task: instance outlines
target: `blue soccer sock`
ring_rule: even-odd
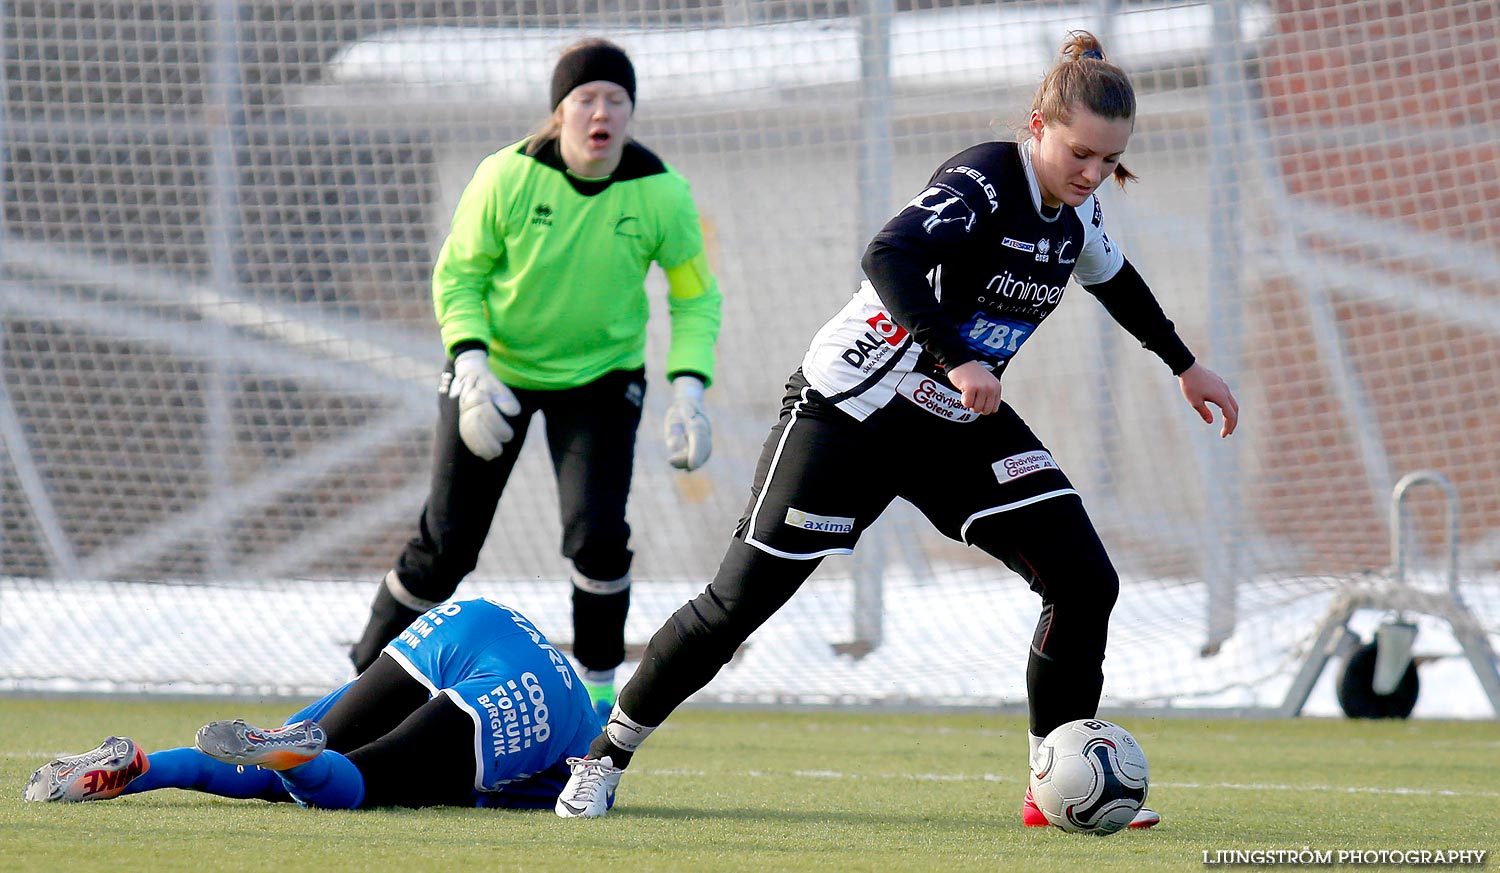
[[[365,794],[364,778],[358,768],[342,754],[330,750],[323,752],[309,761],[279,773],[280,780],[291,795],[300,805],[326,809],[356,809],[363,802]]]
[[[258,799],[283,802],[291,799],[278,774],[255,767],[242,767],[221,762],[194,748],[177,748],[148,754],[149,768],[125,787],[122,796],[165,788],[192,790],[234,799]]]

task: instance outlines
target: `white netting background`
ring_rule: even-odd
[[[718,382],[710,395],[716,457],[700,475],[675,475],[661,449],[663,316],[653,324],[650,391],[631,508],[638,585],[629,636],[638,643],[711,575],[744,498],[756,454],[809,335],[853,291],[863,242],[946,156],[981,139],[1011,136],[1066,30],[1085,26],[1136,79],[1141,109],[1127,162],[1143,183],[1103,195],[1110,225],[1195,350],[1234,383],[1247,412],[1239,435],[1220,443],[1181,402],[1172,379],[1078,288],[1007,375],[1006,393],[1077,482],[1127,582],[1113,631],[1108,692],[1117,703],[1248,706],[1274,703],[1339,581],[1387,566],[1390,487],[1406,470],[1439,470],[1462,497],[1462,589],[1486,628],[1500,628],[1500,441],[1485,412],[1500,405],[1500,9],[1492,2],[922,3],[529,4],[473,2],[3,3],[0,187],[0,680],[4,687],[310,691],[343,677],[342,645],[359,630],[370,593],[411,530],[426,489],[439,348],[426,285],[458,193],[481,156],[533,129],[545,111],[544,85],[557,50],[580,35],[609,35],[632,52],[641,76],[635,134],[692,180],[727,303]],[[709,691],[723,699],[1017,701],[1035,603],[1010,573],[938,537],[900,506],[871,533],[856,560],[832,560]],[[460,591],[514,601],[561,643],[569,633],[554,489],[544,449],[533,439],[506,495],[478,572]],[[1413,565],[1441,564],[1443,505],[1433,494],[1413,493]],[[862,660],[822,654],[872,633],[854,582],[884,577],[880,646]],[[246,678],[237,659],[256,642],[285,654],[286,665]],[[889,37],[888,78],[871,76],[860,55]],[[1451,655],[1440,627],[1417,646]]]

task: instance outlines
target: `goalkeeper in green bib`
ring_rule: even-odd
[[[674,394],[664,422],[669,461],[674,467],[695,471],[711,454],[711,430],[703,404],[704,388],[711,383],[722,298],[707,262],[699,217],[686,179],[627,134],[635,106],[635,70],[624,51],[604,39],[578,42],[561,53],[551,83],[552,114],[537,132],[484,158],[462,194],[435,266],[432,287],[441,339],[451,359],[441,379],[432,484],[416,530],[377,590],[365,630],[350,652],[356,672],[366,670],[387,643],[424,611],[451,598],[462,579],[473,570],[530,424],[540,411],[560,495],[563,556],[571,563],[574,657],[599,710],[607,714],[614,698],[614,671],[624,658],[624,627],[629,605],[632,561],[626,507],[646,387],[647,272],[654,261],[667,275],[671,337],[665,370]]]

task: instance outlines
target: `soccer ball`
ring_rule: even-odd
[[[1110,835],[1128,826],[1145,801],[1148,789],[1148,766],[1145,754],[1130,733],[1120,726],[1100,719],[1083,719],[1065,723],[1047,734],[1031,761],[1030,787],[1034,801],[1050,823],[1068,832]]]

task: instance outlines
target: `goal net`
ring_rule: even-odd
[[[659,433],[666,403],[664,281],[654,273],[648,393],[629,514],[637,563],[628,641],[638,645],[711,578],[746,497],[757,454],[809,337],[854,292],[864,243],[946,157],[981,140],[1013,138],[1067,30],[1090,29],[1137,84],[1140,108],[1127,162],[1141,183],[1100,193],[1111,228],[1191,347],[1237,389],[1245,418],[1229,441],[1195,418],[1170,375],[1077,287],[1006,374],[1005,394],[1075,481],[1123,577],[1106,669],[1106,706],[1275,708],[1338,592],[1391,574],[1390,492],[1404,472],[1432,469],[1457,486],[1459,562],[1449,569],[1447,507],[1439,493],[1413,493],[1403,525],[1408,587],[1454,588],[1490,636],[1500,624],[1500,316],[1500,13],[1493,2],[1143,2],[861,3],[785,0],[591,4],[540,2],[133,2],[0,4],[0,446],[0,689],[311,694],[342,681],[372,593],[414,527],[428,486],[441,349],[431,309],[429,274],[459,193],[481,158],[538,127],[557,51],[581,36],[608,36],[631,52],[640,77],[633,133],[691,180],[725,303],[717,379],[708,396],[715,456],[698,474],[670,469]],[[698,698],[718,702],[1019,706],[1037,601],[1018,578],[977,551],[940,538],[910,506],[895,505],[849,558],[832,558]],[[559,644],[570,643],[569,594],[549,459],[533,436],[503,499],[479,566],[458,596],[491,596],[523,609]],[[1421,668],[1468,674],[1444,622],[1419,617]],[[900,474],[943,476],[940,452],[890,460]]]

